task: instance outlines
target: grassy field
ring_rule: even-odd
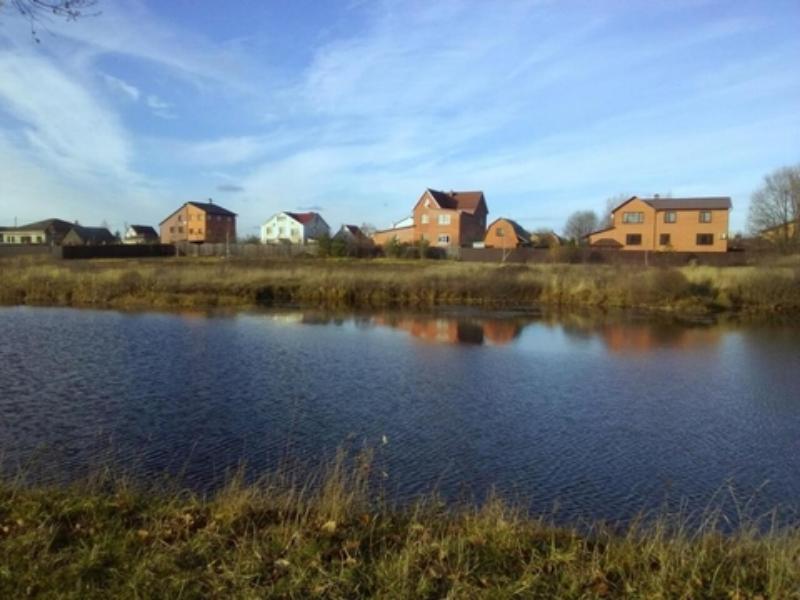
[[[31,487],[10,481],[0,482],[0,598],[364,598],[652,598],[800,599],[800,532],[796,529],[765,529],[752,525],[724,535],[719,532],[719,515],[709,512],[702,524],[690,528],[679,518],[653,518],[623,529],[598,525],[576,529],[559,527],[494,499],[479,507],[448,507],[432,498],[405,508],[393,508],[370,494],[370,458],[364,454],[348,468],[341,459],[302,485],[287,477],[275,477],[245,486],[238,477],[214,496],[204,497],[175,489],[141,490],[122,480],[101,477],[68,487]]]
[[[800,261],[790,259],[780,264],[744,267],[688,267],[673,269],[556,264],[540,265],[513,265],[462,263],[449,261],[413,261],[326,259],[254,261],[183,258],[179,259],[68,261],[24,259],[0,259],[0,303],[131,308],[232,307],[284,304],[341,307],[405,307],[424,308],[446,305],[528,308],[541,307],[643,308],[668,311],[699,312],[721,311],[790,314],[800,309]]]

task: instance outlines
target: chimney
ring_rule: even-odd
[[[659,193],[655,193],[654,195],[654,199],[658,199],[660,198],[660,194]]]
[[[209,204],[213,204],[213,199],[211,198],[209,198],[208,201]]]

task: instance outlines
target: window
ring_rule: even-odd
[[[622,222],[627,224],[640,223],[644,222],[644,212],[624,212]]]
[[[438,243],[441,244],[449,244],[450,242],[450,236],[446,234],[439,234],[438,239]]]
[[[175,228],[176,227],[172,226],[170,228],[170,233],[175,233]]]
[[[190,234],[194,234],[195,230],[193,228],[189,228],[189,232]]]
[[[659,240],[659,244],[662,246],[667,246],[671,244],[671,235],[669,234],[660,234]]]
[[[178,233],[182,233],[184,232],[184,228],[182,227],[178,227]]]
[[[428,224],[429,222],[429,217],[427,214],[423,214],[421,217],[421,223],[424,224]]]
[[[702,223],[711,223],[712,221],[712,215],[711,211],[700,211],[699,216],[699,222]]]
[[[0,243],[3,243],[4,241],[4,237],[2,233],[0,233]]]
[[[714,237],[713,234],[697,234],[696,243],[698,246],[702,246],[713,245],[714,241]]]
[[[641,234],[627,234],[626,237],[626,245],[632,246],[636,246],[641,245],[642,239]]]
[[[498,227],[496,230],[496,233],[497,237],[502,237],[504,236],[504,232],[502,227]]]
[[[451,219],[449,214],[440,214],[438,217],[438,224],[441,225],[448,225],[451,223]]]
[[[677,219],[677,213],[674,211],[666,211],[664,214],[664,223],[676,223]]]

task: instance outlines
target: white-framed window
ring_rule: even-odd
[[[429,218],[428,214],[422,214],[421,219],[421,223],[424,224],[428,224],[429,222]]]
[[[439,234],[438,237],[437,242],[440,244],[449,244],[450,242],[450,236],[447,234]]]
[[[666,211],[664,214],[664,222],[667,223],[676,223],[677,221],[677,213],[674,211]]]
[[[699,222],[702,223],[711,223],[712,221],[712,215],[711,211],[700,211],[699,216]],[[713,244],[713,239],[712,242]]]
[[[451,222],[451,216],[448,214],[440,214],[438,217],[438,224],[441,225],[449,225]]]
[[[622,222],[626,224],[640,223],[644,222],[644,212],[624,212]]]

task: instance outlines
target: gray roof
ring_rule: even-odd
[[[152,226],[140,225],[131,225],[129,226],[137,235],[144,236],[158,237],[158,234]]]
[[[74,225],[71,230],[85,243],[90,244],[113,243],[117,241],[115,237],[107,228],[101,227],[89,227]]]
[[[687,209],[712,210],[731,209],[732,205],[730,197],[693,197],[691,198],[639,198],[643,201],[647,203],[657,210],[674,210]]]
[[[49,231],[53,233],[66,233],[73,227],[73,223],[68,222],[57,218],[53,218],[26,224],[16,227],[8,227],[7,230],[22,231]]]
[[[204,203],[202,202],[197,202],[191,201],[187,203],[205,211],[206,213],[211,214],[231,216],[236,216],[236,213],[228,210],[216,204],[209,202]]]

